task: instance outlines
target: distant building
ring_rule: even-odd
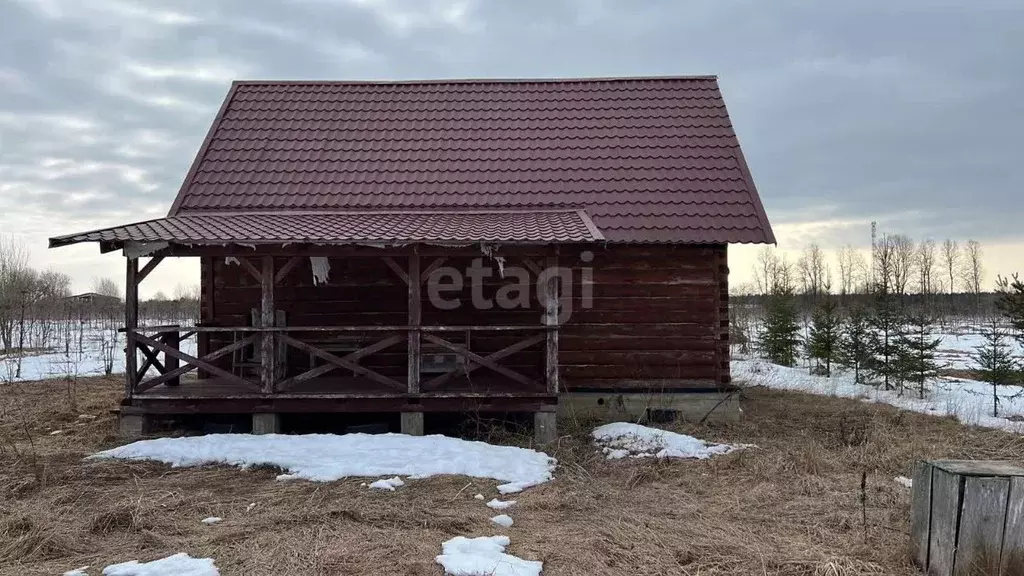
[[[66,297],[63,300],[70,303],[99,307],[112,306],[119,306],[123,303],[120,298],[92,292],[88,292]]]

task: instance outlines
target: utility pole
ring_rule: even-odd
[[[870,275],[870,281],[869,292],[873,291],[876,285],[875,272],[877,257],[877,221],[871,221],[871,252]]]

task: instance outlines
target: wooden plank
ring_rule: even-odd
[[[418,412],[461,412],[484,413],[536,412],[552,407],[557,400],[553,397],[454,394],[444,395],[422,395],[411,401],[409,397],[395,394],[371,397],[357,394],[305,395],[277,394],[231,398],[227,397],[196,400],[181,398],[170,398],[139,396],[132,408],[154,414],[250,414],[255,412],[290,413],[317,413]]]
[[[542,272],[541,267],[533,259],[529,258],[522,258],[521,261],[525,268],[531,272],[535,276],[539,276]]]
[[[163,343],[143,335],[137,334],[137,339],[148,346],[161,350],[167,355],[177,357],[187,363],[192,365],[197,368],[201,368],[219,377],[244,386],[249,386],[250,382],[227,371],[222,369],[206,360],[197,358],[182,351],[174,349]],[[177,375],[173,372],[169,372],[157,378],[161,379],[170,375]]]
[[[1007,500],[1009,493],[1010,483],[1008,478],[971,476],[965,478],[955,562],[953,572],[954,576],[974,576],[979,574],[994,575],[998,574]]]
[[[242,269],[246,270],[252,278],[259,282],[261,281],[262,277],[261,271],[255,267],[247,257],[239,256],[235,256],[234,259],[237,260]]]
[[[160,337],[161,341],[175,349],[180,349],[180,343],[181,339],[178,332],[175,330],[162,333]],[[165,368],[164,373],[179,368],[179,359],[172,355],[165,355]],[[180,384],[180,380],[177,376],[165,382],[169,386],[176,386]]]
[[[584,382],[588,383],[593,382],[612,382],[622,379],[640,380],[659,379],[676,379],[709,380],[714,381],[718,373],[718,367],[711,362],[704,364],[684,364],[669,366],[651,365],[647,366],[611,365],[561,365],[561,376],[566,382],[570,381],[574,383]]]
[[[345,359],[321,350],[285,334],[281,334],[279,337],[284,339],[288,344],[301,350],[314,355],[330,363],[350,370],[374,381],[404,391],[407,385],[382,375],[367,368]],[[401,337],[396,337],[397,341],[401,341]]]
[[[492,370],[528,387],[543,387],[541,383],[526,377],[521,374],[506,368],[488,359],[470,351],[466,347],[450,342],[429,334],[422,334],[424,340],[448,349],[465,358]]]
[[[922,568],[927,568],[928,564],[930,516],[931,510],[931,496],[932,466],[927,462],[919,461],[916,466],[914,475],[911,513],[911,557]]]
[[[1024,477],[1011,477],[1010,482],[1010,488],[1006,510],[1006,520],[1001,549],[1000,572],[1001,576],[1024,576]]]
[[[487,360],[496,361],[502,359],[546,340],[546,334],[539,334],[508,346],[500,350],[486,356]],[[422,390],[435,390],[456,376],[471,373],[482,366],[478,364],[472,364],[462,368],[436,377],[422,385]]]
[[[931,462],[933,466],[963,476],[1019,476],[1024,477],[1024,468],[1019,467],[1007,462],[999,461],[986,461],[980,460],[976,461],[956,460],[936,460]]]
[[[421,276],[419,255],[415,253],[409,256],[408,278],[417,279],[408,283],[408,323],[410,327],[418,328],[421,323],[421,303],[420,293],[422,284],[419,280]],[[408,340],[407,351],[407,391],[411,394],[420,392],[421,346],[421,333],[417,330],[410,330],[407,335]]]
[[[421,283],[426,282],[434,272],[442,266],[448,259],[444,257],[440,257],[433,260],[430,265],[425,268],[420,275],[420,279]]]
[[[138,258],[126,258],[125,307],[125,325],[126,353],[125,376],[125,398],[131,398],[138,383],[137,377],[138,369],[137,363],[136,336],[135,330],[138,325]]]
[[[142,392],[148,390],[174,378],[176,378],[200,367],[198,365],[187,364],[147,381],[140,383],[137,387],[137,392]],[[257,340],[258,336],[254,334],[244,338],[201,357],[203,361],[209,363],[215,360],[252,344]],[[245,386],[249,387],[253,386],[252,382],[245,381]],[[185,387],[189,389],[192,385]]]
[[[563,345],[559,354],[560,363],[564,366],[575,365],[596,365],[619,366],[623,365],[644,366],[671,366],[701,364],[717,365],[715,350],[661,350],[657,349],[640,351],[628,351],[589,349],[580,349],[566,350]]]
[[[153,256],[138,273],[136,282],[141,283],[163,260],[165,256]]]
[[[545,282],[545,300],[544,325],[556,329],[548,330],[546,334],[545,361],[545,380],[548,392],[552,394],[559,394],[559,333],[557,329],[559,322],[559,295],[560,289],[558,276],[552,273],[558,266],[558,257],[557,253],[548,256],[546,260],[547,269],[551,275]]]
[[[168,371],[163,364],[159,361],[157,353],[146,346],[137,342],[136,343],[136,348],[144,355],[144,361],[141,367],[139,367],[136,379],[136,382],[141,382],[146,373],[150,367],[156,367],[158,371],[162,374]]]
[[[405,338],[401,336],[392,336],[354,351],[340,358],[340,360],[351,363],[347,365],[340,365],[336,362],[332,362],[313,368],[280,383],[279,389],[284,390],[327,373],[341,367],[351,369],[351,365],[362,358],[376,353],[402,342]],[[291,343],[291,338],[283,337],[282,339],[286,344]],[[307,353],[317,356],[316,354],[306,349]],[[312,348],[316,348],[306,343],[302,343]]]
[[[396,332],[412,330],[419,330],[423,332],[460,332],[471,331],[501,333],[532,331],[542,331],[547,329],[543,326],[499,325],[433,325],[414,327],[403,325],[371,325],[349,326],[313,325],[307,326],[298,325],[282,327],[272,327],[264,328],[239,324],[231,326],[184,326],[177,328],[179,332],[187,331],[199,333],[210,332],[216,333],[247,332],[259,333],[268,332],[335,332],[339,333],[380,332]],[[136,328],[136,333],[146,333],[153,332],[153,327]],[[167,331],[165,327],[155,332]]]
[[[284,378],[287,372],[287,345],[279,339],[276,340],[276,350],[275,373],[274,380],[278,381]],[[286,311],[279,309],[275,311],[275,327],[284,329],[287,325]]]
[[[293,256],[286,261],[285,265],[280,268],[276,273],[274,279],[275,284],[280,284],[288,275],[303,259],[297,256]]]
[[[383,260],[388,267],[408,285],[411,285],[410,278],[410,274],[407,274],[396,262],[393,258],[389,256],[385,256]]]
[[[932,503],[930,517],[931,532],[929,540],[929,559],[928,574],[932,576],[948,576],[952,574],[955,555],[956,538],[959,524],[960,505],[962,490],[961,477],[937,468],[932,469]]]
[[[180,257],[199,257],[208,256],[222,258],[242,252],[256,256],[271,255],[279,257],[292,256],[310,257],[315,256],[338,258],[378,259],[383,256],[406,257],[409,252],[409,248],[379,248],[355,245],[320,246],[310,245],[287,245],[276,244],[272,245],[238,246],[234,245],[222,246],[171,246],[159,251],[161,255]],[[479,247],[447,246],[423,246],[421,250],[421,256],[438,257],[449,257],[458,256],[470,258],[480,256]],[[545,245],[525,245],[503,246],[503,252],[516,256],[529,255],[543,256]]]
[[[691,353],[714,352],[719,343],[710,336],[705,338],[693,337],[674,337],[670,336],[656,337],[628,337],[600,332],[594,335],[582,336],[578,334],[567,334],[564,330],[560,330],[559,347],[561,363],[570,363],[575,361],[566,354],[579,353],[584,357],[588,354],[594,355],[605,352],[612,353],[649,353],[686,351]]]
[[[260,327],[273,327],[275,322],[274,293],[275,284],[274,277],[274,257],[265,255],[262,259],[261,292]],[[273,393],[276,370],[275,334],[271,332],[263,332],[261,342],[261,385],[264,393]]]

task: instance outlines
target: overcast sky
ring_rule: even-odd
[[[884,230],[925,237],[981,240],[986,250],[988,276],[1024,268],[1024,144],[1024,3],[1019,0],[680,1],[544,0],[222,0],[0,0],[0,232],[16,234],[28,244],[36,267],[54,266],[72,273],[76,290],[87,290],[96,274],[124,279],[120,254],[99,255],[96,244],[47,251],[47,237],[164,215],[232,79],[386,79],[717,74],[738,135],[782,248],[794,250],[813,240],[830,249],[849,242],[866,247],[872,219]],[[143,295],[196,280],[198,267],[164,264],[144,284]],[[732,251],[734,283],[750,277],[750,247]]]

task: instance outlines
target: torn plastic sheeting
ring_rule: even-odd
[[[330,269],[329,259],[327,257],[309,256],[310,261],[314,286],[316,286],[327,283],[329,279]]]

